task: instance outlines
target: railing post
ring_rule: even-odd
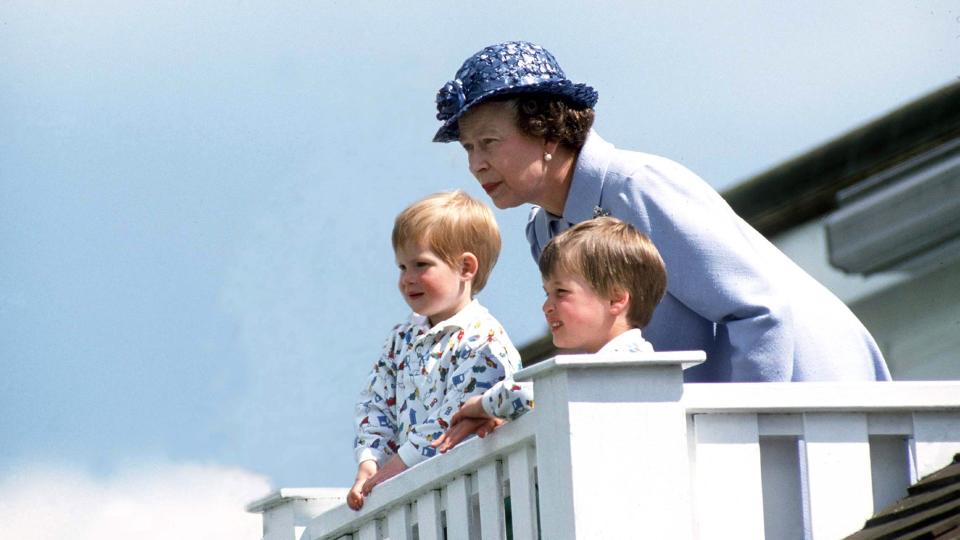
[[[660,538],[683,539],[692,538],[692,515],[685,411],[679,402],[683,391],[682,366],[703,362],[702,351],[617,355],[576,355],[556,357],[519,372],[517,379],[535,381],[537,426],[536,437],[542,539],[636,538]]]
[[[267,496],[251,503],[246,508],[248,512],[262,514],[263,526],[262,540],[299,540],[307,524],[318,515],[344,502],[348,490],[344,488],[285,488],[274,492]]]

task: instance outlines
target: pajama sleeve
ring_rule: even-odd
[[[512,375],[503,380],[497,383],[483,394],[481,404],[485,412],[491,416],[509,420],[513,420],[524,414],[534,407],[534,391],[532,382],[514,382]]]
[[[382,354],[375,364],[356,402],[355,415],[355,455],[358,463],[372,459],[383,465],[386,458],[395,453],[397,448],[397,422],[395,409],[396,399],[396,386],[395,341],[399,334],[400,326],[394,328],[392,335],[385,344]]]
[[[489,332],[471,332],[469,337],[454,348],[450,369],[437,387],[437,394],[428,400],[427,406],[431,413],[419,423],[411,421],[407,441],[396,452],[408,467],[435,455],[437,451],[429,445],[448,428],[451,417],[469,397],[481,394],[515,371],[518,360],[518,356],[502,329],[490,329]]]

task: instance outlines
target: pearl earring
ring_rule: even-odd
[[[552,160],[552,154],[547,152],[545,152],[544,155],[544,161],[549,162]]]

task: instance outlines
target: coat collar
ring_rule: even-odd
[[[613,145],[603,140],[592,128],[579,154],[563,211],[563,219],[570,223],[577,223],[594,218],[597,214],[597,209],[602,208],[601,199],[605,175],[610,162],[613,149]]]

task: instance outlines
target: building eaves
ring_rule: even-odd
[[[837,209],[837,192],[875,174],[960,136],[960,82],[955,82],[889,113],[865,125],[771,169],[753,177],[721,194],[739,215],[766,236],[771,236]]]

